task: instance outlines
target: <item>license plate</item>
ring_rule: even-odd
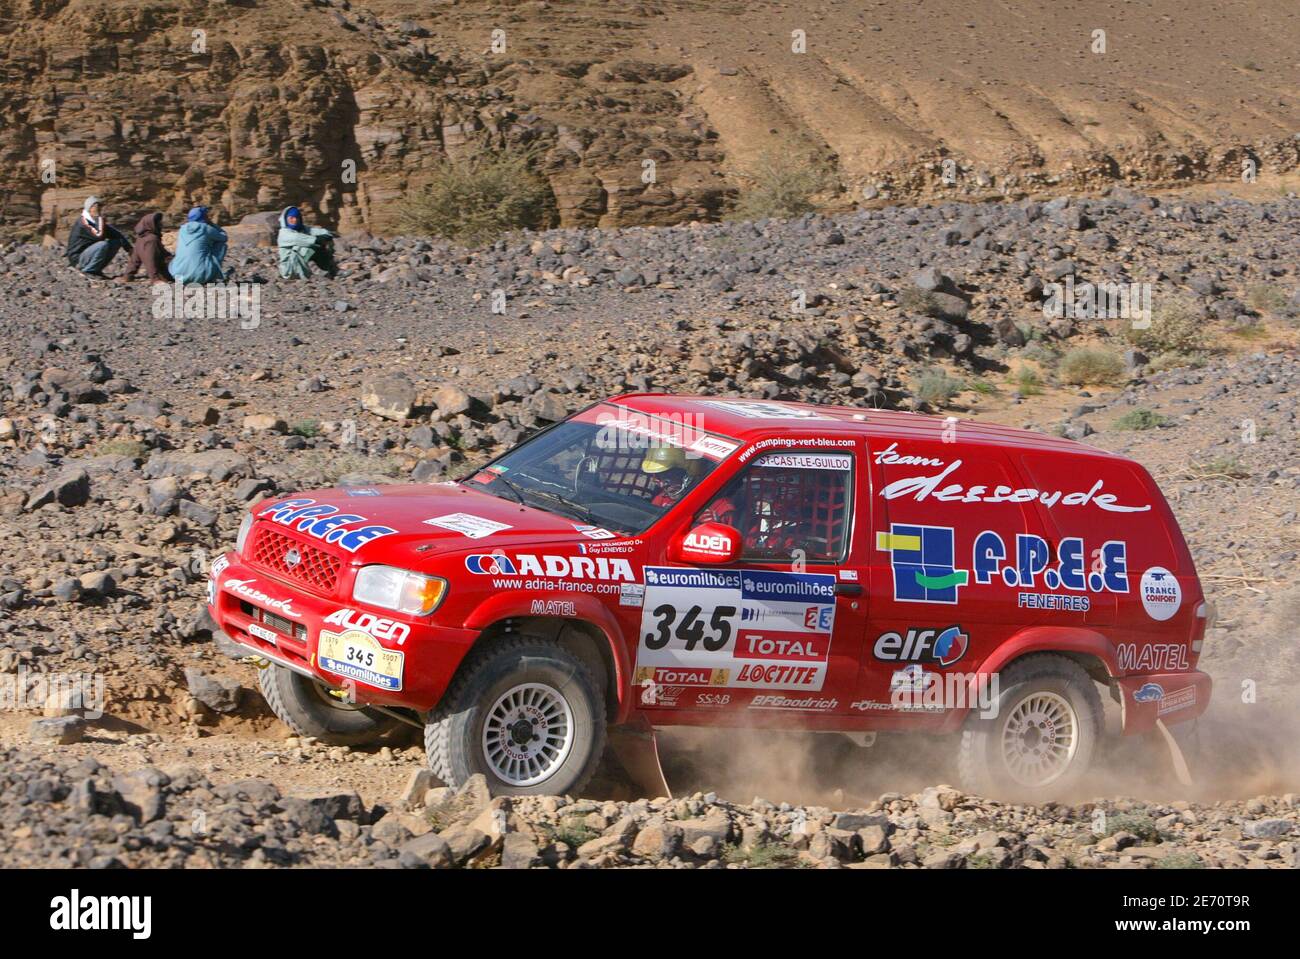
[[[317,661],[320,668],[345,678],[383,689],[397,691],[402,689],[404,653],[386,649],[368,634],[359,630],[349,630],[337,633],[322,630],[318,636]]]
[[[275,632],[257,623],[249,623],[247,631],[253,636],[267,642],[274,644],[278,641],[278,636]]]

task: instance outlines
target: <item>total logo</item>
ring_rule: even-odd
[[[909,628],[905,635],[897,632],[887,632],[878,637],[872,652],[877,659],[887,662],[930,663],[946,667],[958,662],[966,653],[969,647],[969,636],[956,624],[945,629],[931,628]]]
[[[408,625],[388,618],[378,617],[373,614],[346,608],[342,608],[331,613],[324,618],[323,623],[361,631],[377,639],[392,641],[403,644],[407,638],[410,630]]]
[[[472,554],[465,557],[465,566],[469,572],[482,575],[511,576],[528,576],[634,582],[636,578],[631,565],[627,560],[615,557],[563,556],[520,554],[512,559],[502,553]]]

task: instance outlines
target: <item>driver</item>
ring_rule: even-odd
[[[646,453],[641,464],[641,471],[650,476],[649,489],[653,492],[651,504],[658,507],[670,507],[682,499],[694,481],[699,470],[700,460],[687,458],[683,449],[669,446],[652,446]]]
[[[652,505],[664,508],[672,507],[683,498],[698,477],[702,463],[700,459],[688,457],[681,448],[667,446],[657,446],[649,449],[641,464],[641,470],[651,477]],[[715,522],[734,526],[737,518],[736,504],[724,493],[711,502],[696,518],[696,523]]]

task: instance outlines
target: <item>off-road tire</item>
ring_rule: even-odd
[[[394,729],[398,721],[379,713],[340,702],[336,705],[323,694],[322,688],[312,680],[283,666],[273,664],[259,671],[259,687],[267,703],[278,718],[297,734],[312,737],[325,744],[354,746],[372,743]]]
[[[988,797],[1024,801],[1045,801],[1069,795],[1087,773],[1098,750],[1103,731],[1102,703],[1096,685],[1083,668],[1071,658],[1057,654],[1034,654],[1014,662],[999,674],[999,693],[995,715],[989,718],[981,717],[978,708],[972,710],[962,734],[958,760],[959,778],[967,791]],[[1065,700],[1074,714],[1077,743],[1067,765],[1054,779],[1041,785],[1027,785],[1014,779],[1004,757],[1002,741],[1004,729],[1018,707],[1036,693],[1053,694]]]
[[[425,724],[425,742],[428,764],[434,775],[448,786],[462,786],[473,774],[483,774],[492,795],[557,795],[578,793],[595,772],[606,743],[606,717],[600,682],[584,662],[556,642],[547,639],[520,637],[495,640],[480,650],[471,653]],[[537,684],[551,689],[567,703],[572,719],[572,737],[567,756],[542,781],[519,786],[501,777],[492,765],[482,739],[489,712],[503,695],[523,684]]]

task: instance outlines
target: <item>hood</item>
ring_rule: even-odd
[[[300,209],[294,206],[290,206],[285,208],[281,213],[279,219],[279,228],[301,232],[308,232]],[[287,217],[291,211],[298,215],[298,227],[290,227],[287,223]]]
[[[350,562],[379,562],[419,571],[449,553],[492,551],[524,545],[585,541],[577,521],[458,485],[407,485],[334,488],[284,496],[257,504],[253,511],[260,527],[265,525],[321,547]],[[336,526],[348,533],[329,543],[329,518],[342,514],[358,518]]]
[[[161,228],[162,214],[158,212],[146,214],[139,219],[134,228],[135,235],[142,236],[152,233],[161,236]]]

